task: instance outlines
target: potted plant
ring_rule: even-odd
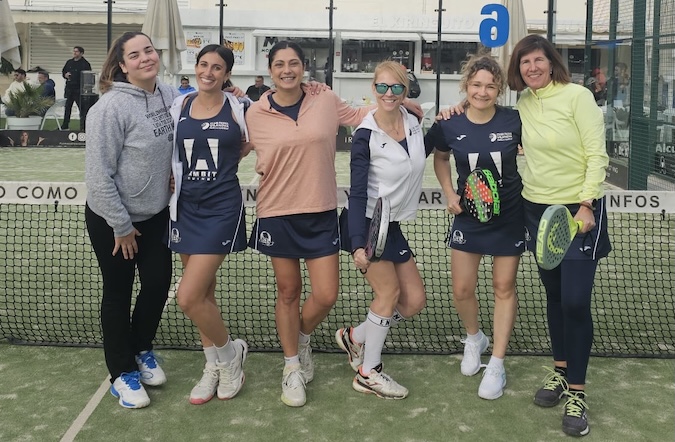
[[[16,93],[10,93],[10,97],[5,106],[14,112],[15,116],[7,116],[7,129],[14,130],[35,130],[39,129],[42,121],[42,116],[46,110],[54,104],[53,98],[42,96],[42,86],[34,86],[29,83],[25,83],[25,89]]]

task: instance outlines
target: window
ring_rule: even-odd
[[[344,40],[342,48],[342,61],[341,72],[373,72],[378,63],[385,60],[393,60],[401,63],[405,65],[409,68],[413,68],[414,64],[414,42],[410,41],[398,41],[360,40]]]
[[[461,63],[467,59],[467,55],[476,53],[479,47],[479,43],[469,42],[441,42],[441,47],[440,70],[442,74],[459,74],[461,70]],[[422,72],[435,73],[437,65],[437,51],[438,49],[437,42],[424,41],[422,55]]]

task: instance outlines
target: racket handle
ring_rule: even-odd
[[[577,227],[577,231],[581,231],[583,227],[583,221],[579,220],[577,220],[576,223]]]

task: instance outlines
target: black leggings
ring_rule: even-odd
[[[113,231],[104,219],[93,212],[87,204],[85,211],[85,218],[90,239],[100,267],[103,280],[103,296],[101,306],[101,320],[105,358],[113,382],[121,373],[139,370],[134,358],[139,352],[152,350],[152,346],[167,297],[172,275],[172,266],[171,253],[166,243],[168,224],[168,208],[145,221],[134,223],[134,227],[142,234],[136,237],[138,252],[133,259],[125,260],[121,250],[113,257],[114,237]],[[131,315],[132,294],[136,268],[138,269],[140,289]]]
[[[539,269],[540,278],[545,287],[547,296],[547,317],[554,361],[567,361],[567,379],[570,384],[585,384],[586,373],[593,339],[593,323],[591,311],[591,296],[595,274],[597,266],[597,261],[589,260],[563,260],[560,266],[552,270]]]

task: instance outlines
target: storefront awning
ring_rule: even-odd
[[[451,34],[441,34],[441,41],[446,42],[478,42],[479,38],[478,34],[458,34],[455,33]],[[438,36],[435,32],[434,34],[428,33],[423,33],[422,38],[427,42],[434,42],[438,41]]]
[[[260,37],[283,37],[306,38],[328,38],[328,30],[304,30],[282,29],[257,29],[253,31],[253,36]]]
[[[374,32],[356,32],[346,31],[340,33],[342,40],[379,40],[412,41],[420,41],[420,34],[416,33],[400,33],[392,32],[394,33]]]
[[[108,24],[107,12],[60,11],[37,11],[13,10],[12,13],[15,23],[32,24]],[[137,24],[142,25],[144,20],[144,14],[138,13],[126,13],[114,12],[112,15],[112,24]]]

